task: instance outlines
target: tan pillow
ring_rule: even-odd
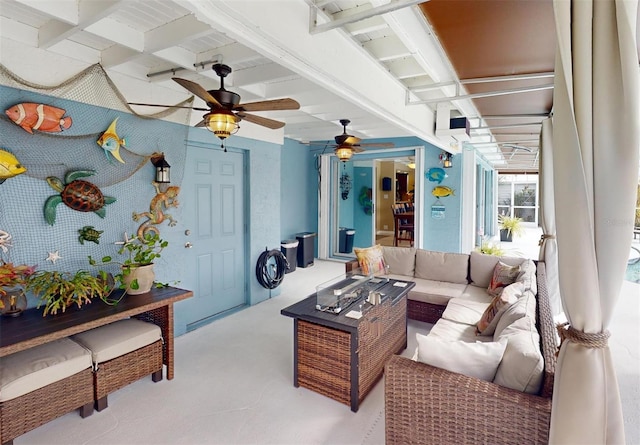
[[[478,287],[487,288],[492,277],[495,266],[499,261],[512,266],[519,265],[523,262],[523,258],[511,257],[500,257],[484,254],[478,252],[472,251],[470,255],[470,272],[471,284]]]
[[[490,304],[483,313],[477,325],[477,331],[478,335],[493,335],[497,324],[504,311],[512,304],[516,302],[523,292],[523,286],[521,282],[516,282],[506,287],[500,294],[495,296]]]
[[[493,275],[488,287],[487,293],[494,296],[499,295],[505,287],[515,282],[520,272],[520,266],[512,266],[498,261],[494,269]]]
[[[537,294],[536,266],[534,262],[530,259],[523,262],[520,266],[520,272],[516,280],[519,282],[523,282],[525,290],[530,289],[535,294]]]
[[[433,251],[418,249],[416,253],[415,277],[436,281],[442,281],[460,284],[468,284],[467,276],[469,259],[469,254]]]
[[[417,333],[416,337],[418,345],[417,350],[417,361],[422,362],[443,369],[488,381],[493,381],[507,344],[504,340],[500,342],[480,342],[470,343],[462,341],[449,341],[433,335],[424,335]]]
[[[380,245],[375,245],[367,248],[354,248],[354,252],[358,260],[360,268],[365,275],[373,274],[382,271],[386,271],[382,249]]]
[[[535,313],[536,305],[536,301],[535,297],[530,290],[525,290],[522,296],[504,310],[495,328],[494,337],[499,337],[504,329],[520,318],[527,317],[535,321],[536,317]]]
[[[406,247],[397,247],[383,246],[382,248],[384,260],[390,274],[403,275],[412,277],[414,275],[415,265],[416,248]]]

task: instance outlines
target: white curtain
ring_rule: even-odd
[[[559,354],[555,378],[550,436],[550,443],[599,444],[624,443],[624,431],[618,386],[607,341],[607,328],[620,291],[631,242],[639,158],[638,63],[635,34],[638,0],[553,0],[558,42],[554,94],[553,151],[553,172],[560,283],[563,306],[570,325]]]
[[[540,208],[540,218],[543,234],[540,243],[539,261],[545,261],[547,287],[553,316],[561,314],[563,310],[560,297],[558,269],[558,256],[557,249],[553,181],[553,164],[552,149],[553,127],[551,118],[546,118],[542,123],[540,138],[539,158]]]

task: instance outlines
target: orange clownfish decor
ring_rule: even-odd
[[[63,117],[66,112],[65,110],[54,107],[48,105],[32,103],[20,103],[6,110],[5,113],[13,122],[21,127],[26,131],[33,134],[33,130],[45,132],[59,132],[70,127],[72,123],[71,117]]]

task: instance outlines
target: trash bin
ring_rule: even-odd
[[[297,248],[299,244],[299,241],[295,239],[290,239],[286,240],[281,240],[281,251],[284,255],[288,263],[288,266],[285,272],[287,274],[296,270],[297,258]]]
[[[340,253],[351,253],[353,249],[354,238],[355,234],[355,230],[351,228],[340,227],[339,230],[339,249],[338,249]]]
[[[296,234],[296,238],[299,242],[297,250],[297,266],[304,268],[314,265],[314,255],[315,251],[314,240],[316,233],[312,232],[302,232]]]

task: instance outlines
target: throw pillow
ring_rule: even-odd
[[[417,352],[417,361],[425,363],[433,366],[487,381],[493,381],[507,344],[505,340],[498,342],[481,342],[469,343],[462,341],[450,341],[431,335],[423,335],[416,332],[416,338],[418,343]]]
[[[511,266],[500,261],[499,260],[494,269],[491,281],[489,284],[487,291],[489,294],[494,296],[498,295],[502,292],[503,288],[515,282],[520,272],[520,266]]]
[[[500,294],[495,296],[490,304],[485,310],[477,324],[477,335],[493,335],[497,324],[501,316],[510,305],[516,302],[519,297],[523,295],[523,284],[519,282],[515,282],[504,288],[504,289]]]
[[[367,275],[374,274],[381,271],[386,271],[386,268],[383,256],[383,252],[380,245],[376,245],[366,248],[354,248],[354,252],[358,260],[360,268],[363,274]]]

